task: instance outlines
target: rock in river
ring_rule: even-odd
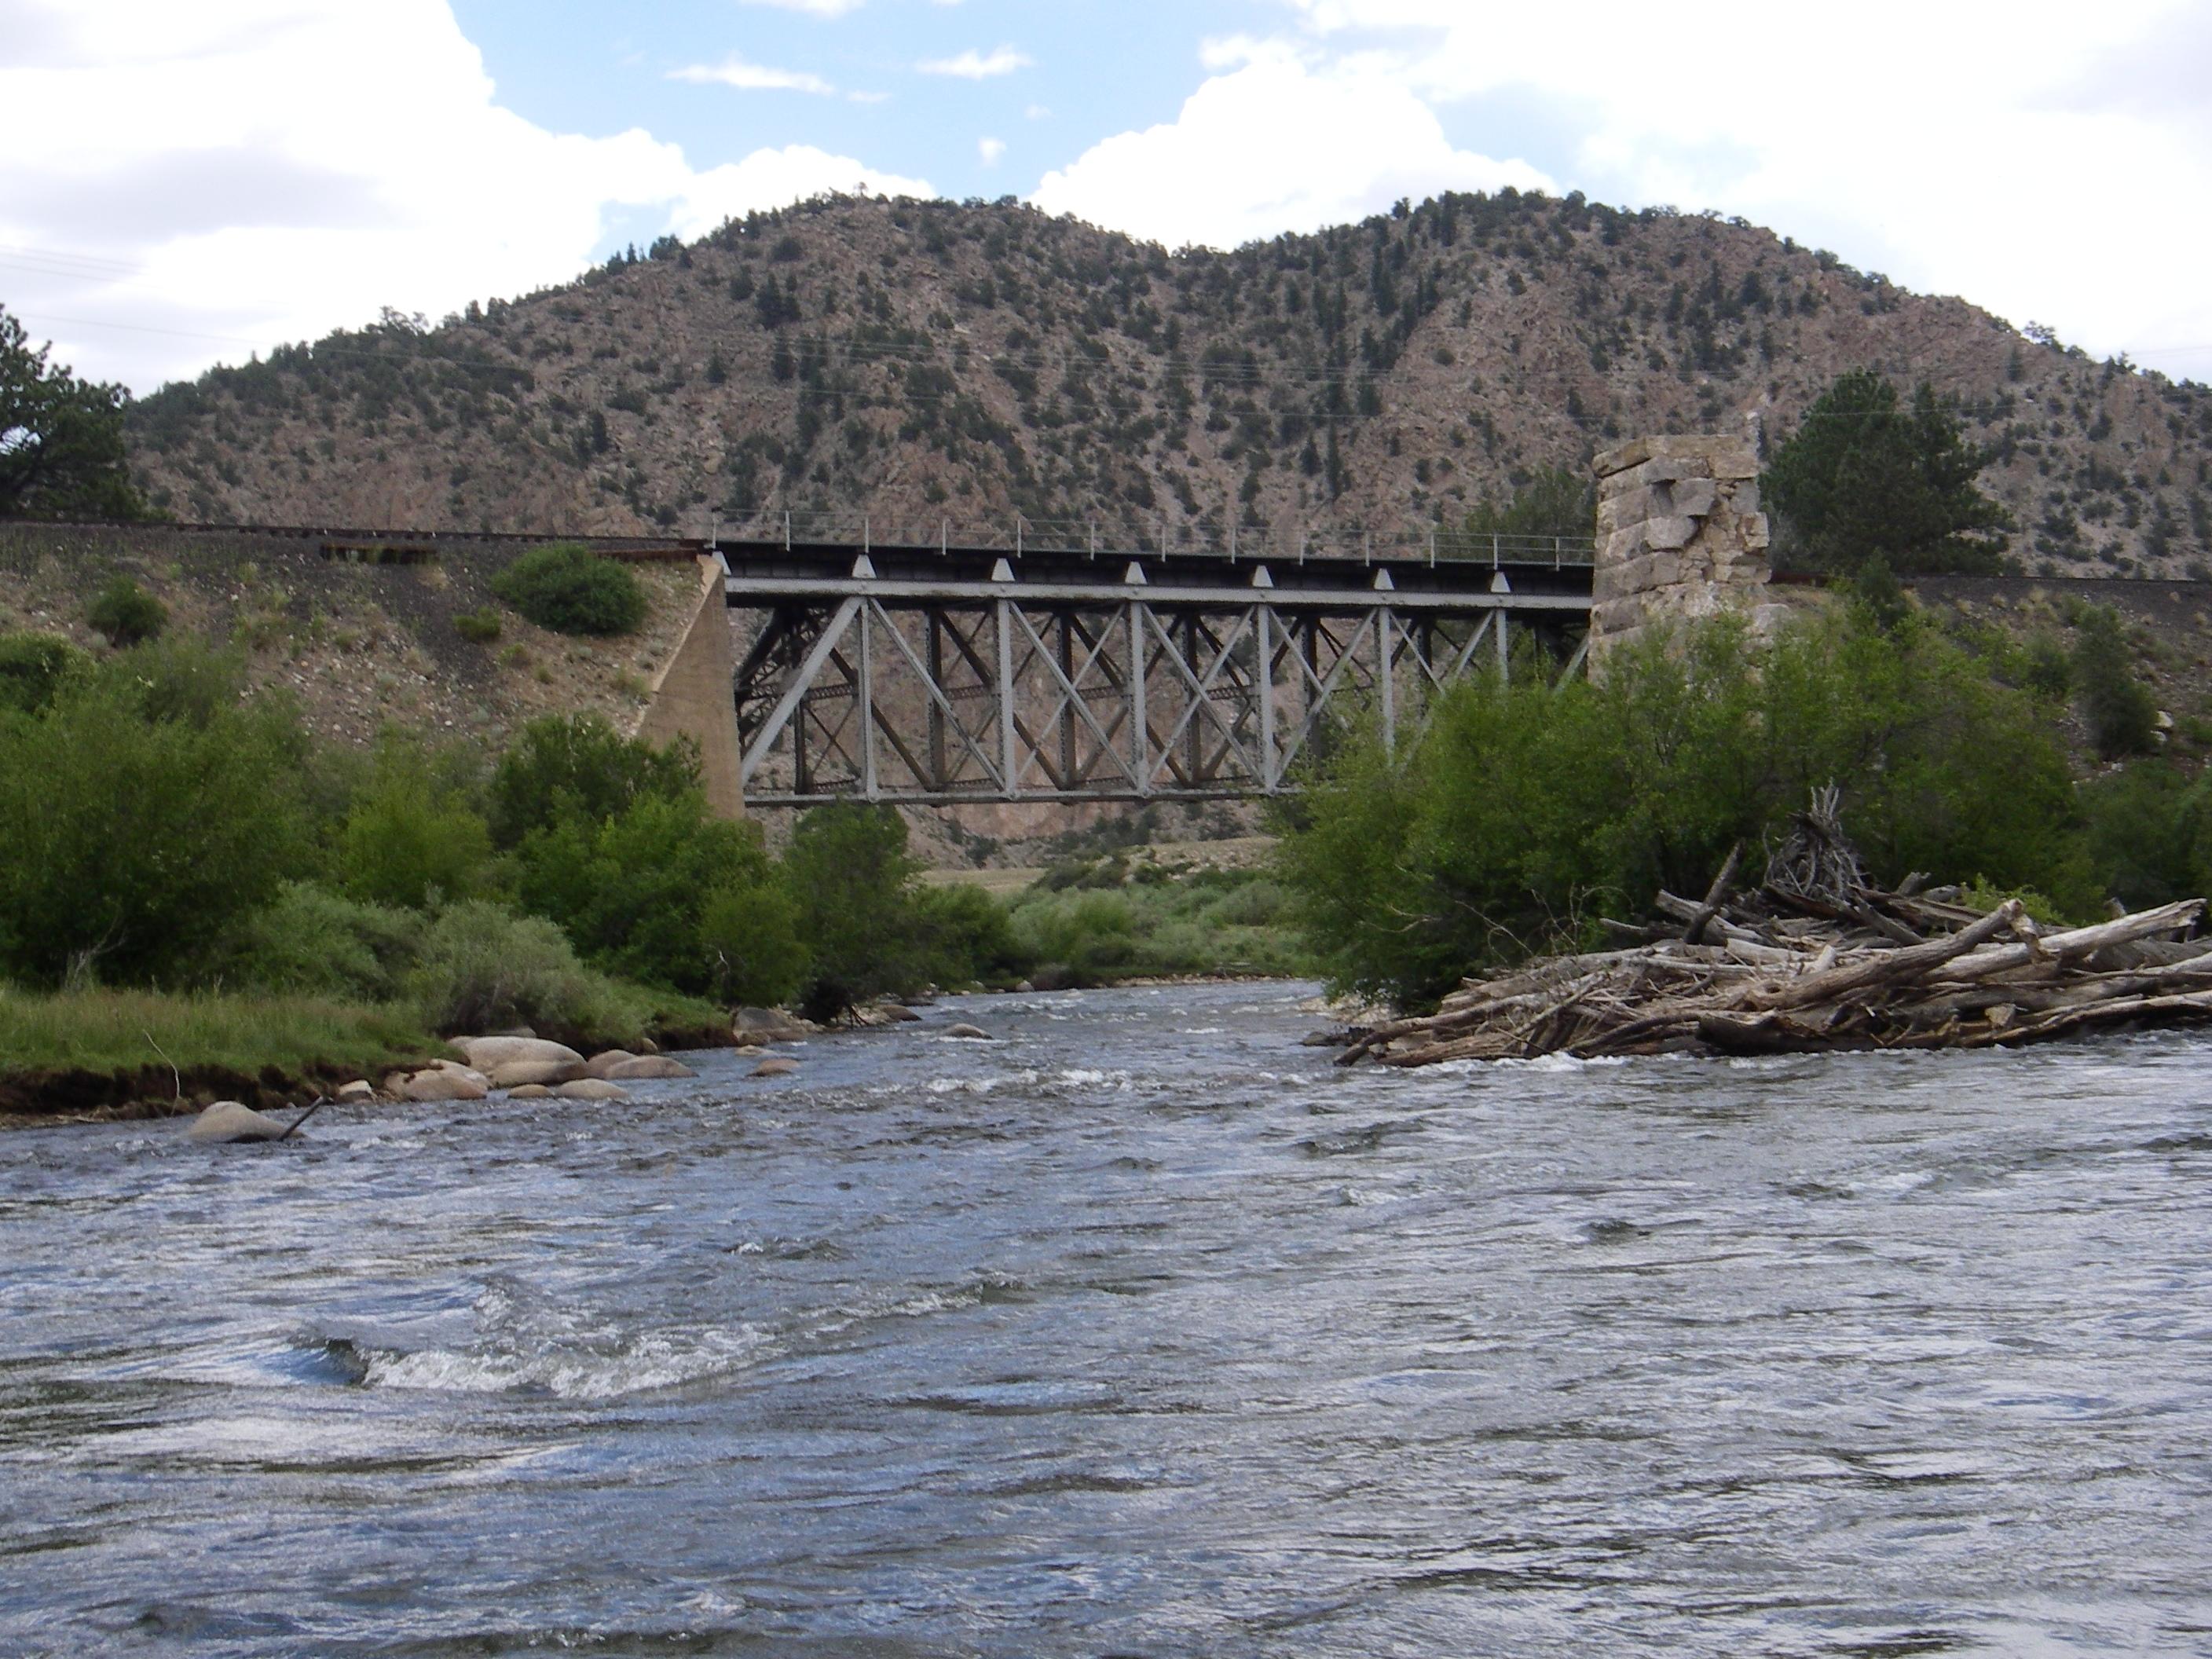
[[[970,1024],[958,1023],[945,1027],[943,1035],[948,1037],[959,1039],[992,1041],[990,1034],[980,1028]]]
[[[458,1037],[453,1042],[467,1057],[470,1065],[486,1073],[518,1061],[556,1062],[583,1067],[584,1057],[564,1045],[538,1038],[513,1036]]]
[[[698,1075],[692,1068],[665,1055],[634,1056],[595,1074],[617,1082],[647,1080],[688,1079]]]
[[[194,1143],[215,1145],[239,1142],[274,1140],[284,1135],[289,1126],[235,1102],[225,1101],[211,1103],[196,1117],[187,1131],[188,1139]]]
[[[783,1056],[770,1056],[761,1062],[750,1074],[752,1078],[771,1078],[795,1073],[799,1068],[797,1060]]]
[[[586,1067],[580,1060],[542,1060],[525,1059],[495,1064],[489,1073],[489,1082],[494,1088],[508,1089],[532,1085],[559,1085],[586,1076]]]
[[[556,1097],[563,1099],[602,1101],[626,1099],[627,1092],[618,1085],[604,1079],[584,1078],[562,1083],[553,1091]]]

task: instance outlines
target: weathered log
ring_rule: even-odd
[[[2043,935],[2020,944],[1980,951],[1952,963],[1944,978],[1961,982],[1984,978],[2042,960],[2065,961],[2086,957],[2105,945],[2132,940],[2188,926],[2203,913],[2204,900],[2189,899],[2080,928]]]
[[[1957,934],[1842,964],[1819,975],[1807,974],[1776,986],[1771,992],[1753,997],[1756,1006],[1785,1009],[1833,1000],[1869,986],[1911,982],[1971,951],[2011,927],[2022,912],[2017,900],[2008,900],[1999,908]]]
[[[1707,930],[1717,916],[1735,881],[1741,858],[1741,844],[1740,841],[1731,844],[1720,870],[1709,887],[1703,903],[1691,920],[1684,934],[1684,942],[1694,945],[1704,943]]]

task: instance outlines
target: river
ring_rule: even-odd
[[[750,1082],[733,1054],[623,1103],[331,1109],[285,1147],[192,1148],[174,1123],[51,1128],[0,1139],[0,1652],[406,1655],[1202,1656],[2212,1654],[2212,1041],[2172,1034],[2027,1052],[1346,1071],[1297,1042],[1310,986],[1210,985],[947,1001],[919,1024],[810,1042],[799,1076]],[[995,1032],[988,1045],[941,1035],[957,1018]]]

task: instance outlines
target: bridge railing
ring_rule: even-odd
[[[1018,515],[1010,520],[983,522],[794,510],[718,518],[712,527],[716,539],[791,546],[927,547],[1012,552],[1085,552],[1102,555],[1194,556],[1282,562],[1378,560],[1587,566],[1594,562],[1594,542],[1588,537],[1475,534],[1438,525],[1381,532],[1338,527],[1211,527],[1165,521],[1042,520]]]

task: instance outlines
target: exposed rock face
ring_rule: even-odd
[[[187,1139],[195,1144],[216,1145],[248,1141],[270,1141],[284,1136],[289,1126],[237,1103],[226,1101],[211,1103],[196,1117],[187,1131]]]
[[[1717,436],[1662,436],[1639,439],[1601,453],[1593,463],[1599,480],[1590,657],[1595,670],[1608,653],[1636,641],[1649,629],[1735,610],[1754,614],[1770,574],[1767,521],[1759,506],[1757,459],[1747,440]]]

